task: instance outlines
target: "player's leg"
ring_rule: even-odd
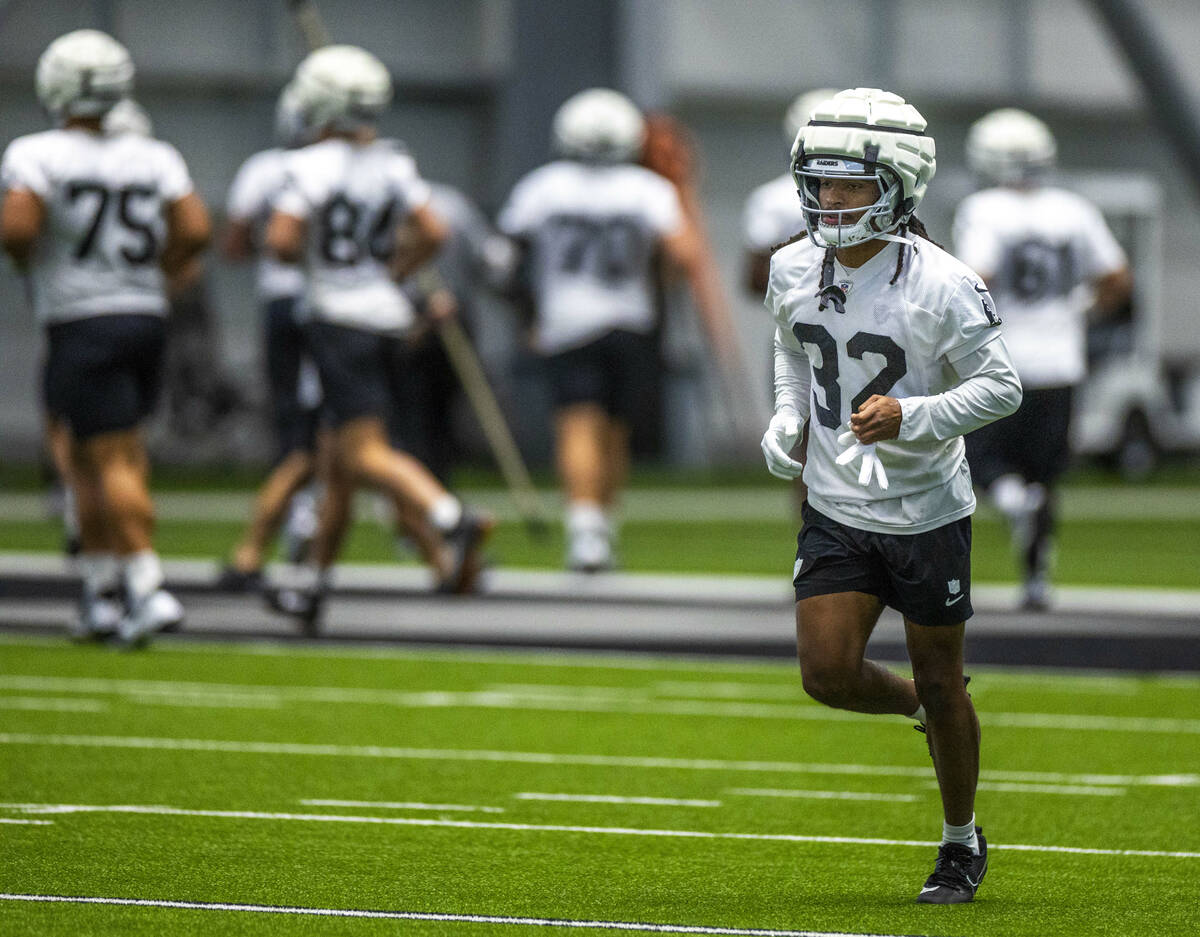
[[[223,572],[221,582],[225,588],[239,590],[257,587],[268,549],[284,520],[293,497],[311,481],[314,475],[314,455],[309,451],[300,449],[291,451],[277,464],[257,492],[249,523],[233,552],[231,565]]]
[[[1023,607],[1033,611],[1048,608],[1057,524],[1057,482],[1068,465],[1072,387],[1057,387],[1030,391],[1032,435],[1039,443],[1026,449],[1026,475],[1029,481],[1026,491],[1027,532],[1019,553],[1024,581]]]
[[[864,657],[866,645],[884,607],[887,584],[870,534],[841,524],[805,504],[803,511],[803,524],[797,539],[797,557],[793,581],[796,598],[796,620],[799,658],[806,693],[829,706],[861,712],[912,715],[919,709],[913,682]]]
[[[902,677],[877,663],[865,658],[866,644],[884,608],[878,596],[860,592],[842,592],[807,597],[796,603],[796,622],[799,658],[804,689],[814,699],[830,707],[865,713],[910,715],[917,711],[919,705],[913,681]]]
[[[572,569],[591,573],[607,568],[612,562],[605,508],[609,487],[609,467],[606,449],[609,443],[609,417],[598,402],[573,402],[560,407],[555,415],[556,462],[566,501],[567,566]]]
[[[988,868],[987,843],[976,823],[974,804],[979,772],[980,732],[978,719],[963,679],[963,625],[923,626],[905,617],[906,638],[918,695],[925,712],[925,725],[943,807],[943,833],[935,868],[916,899],[921,903],[950,904],[971,901]]]

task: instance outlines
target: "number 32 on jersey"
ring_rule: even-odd
[[[795,323],[791,330],[799,342],[815,346],[820,351],[821,365],[812,367],[815,377],[824,394],[825,405],[813,393],[813,410],[820,424],[830,429],[837,429],[854,412],[873,395],[885,395],[907,372],[906,353],[891,337],[869,332],[857,332],[846,343],[844,349],[839,349],[836,340],[824,326],[812,323]],[[839,379],[840,373],[839,356],[843,351],[847,358],[862,360],[865,353],[876,353],[885,359],[884,367],[854,395],[850,402],[849,413],[842,417],[842,389]]]

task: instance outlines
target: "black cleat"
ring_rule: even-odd
[[[444,536],[451,553],[452,559],[449,572],[440,582],[437,589],[438,593],[467,594],[476,591],[479,575],[483,568],[482,548],[495,527],[495,520],[491,515],[476,513],[468,510],[464,512],[459,524]]]
[[[971,902],[987,871],[987,844],[980,827],[975,827],[980,850],[978,855],[972,853],[967,846],[954,843],[942,844],[939,849],[934,872],[930,875],[917,898],[916,903],[939,904],[954,904]]]
[[[298,622],[301,633],[308,637],[318,637],[323,629],[321,621],[326,595],[325,591],[312,591],[293,588],[266,589],[263,594],[269,607],[275,611],[293,618]]]
[[[215,585],[217,591],[229,593],[251,593],[261,591],[264,585],[264,578],[261,569],[247,570],[242,570],[232,565],[226,565],[220,572]]]

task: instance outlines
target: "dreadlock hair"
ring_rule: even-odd
[[[938,247],[944,247],[930,236],[923,223],[914,214],[903,227],[903,231],[911,233],[928,241]],[[906,254],[910,247],[901,246],[897,259],[895,271],[888,285],[894,285],[902,273]]]

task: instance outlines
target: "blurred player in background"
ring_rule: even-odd
[[[974,802],[979,766],[979,724],[963,678],[964,623],[970,616],[970,516],[976,506],[961,436],[1016,409],[1022,392],[986,290],[972,271],[933,243],[914,214],[935,171],[934,142],[919,111],[895,94],[863,88],[843,91],[815,107],[793,146],[792,169],[803,198],[807,234],[772,257],[766,303],[776,322],[776,412],[761,443],[770,471],[787,479],[803,473],[808,487],[793,576],[800,664],[806,693],[828,706],[859,712],[907,715],[924,725],[943,803],[943,833],[935,868],[916,899],[922,903],[959,903],[972,900],[987,868],[987,844],[975,823]],[[886,605],[902,612],[914,679],[903,677],[863,657],[868,641]],[[806,421],[810,428],[806,465],[788,455]]]
[[[1007,108],[988,113],[970,128],[965,148],[969,166],[991,186],[964,199],[955,215],[954,236],[957,256],[979,272],[996,299],[1004,324],[1005,337],[1025,389],[1023,404],[1014,416],[982,428],[966,438],[973,476],[1010,524],[1021,567],[1025,608],[1046,608],[1057,511],[1055,485],[1068,463],[1073,388],[1083,380],[1086,370],[1087,315],[1110,316],[1129,300],[1132,282],[1125,256],[1098,209],[1079,195],[1046,184],[1045,175],[1055,164],[1056,144],[1046,124],[1024,111]]]
[[[264,250],[264,236],[274,202],[284,187],[287,154],[304,143],[306,132],[292,85],[282,91],[276,109],[275,133],[279,145],[251,156],[240,167],[230,188],[222,249],[226,258],[237,263],[256,259],[256,290],[262,312],[263,348],[277,443],[277,458],[273,469],[258,491],[250,521],[221,576],[219,587],[231,591],[255,590],[262,586],[262,570],[268,550],[288,510],[289,557],[299,560],[316,527],[315,495],[307,488],[315,474],[320,383],[306,346],[299,314],[306,283],[303,265],[281,262]]]
[[[576,571],[594,572],[612,568],[615,562],[612,511],[628,470],[630,421],[646,396],[659,361],[653,335],[657,322],[654,294],[654,264],[660,253],[674,268],[688,270],[697,262],[696,234],[682,208],[675,187],[663,177],[636,164],[646,132],[642,115],[627,98],[609,89],[588,89],[565,101],[553,121],[553,144],[560,158],[528,174],[516,185],[499,217],[498,227],[520,245],[534,311],[533,344],[547,364],[555,409],[556,461],[566,498],[566,565]]]
[[[74,633],[84,639],[114,632],[125,645],[139,644],[154,632],[181,623],[183,608],[163,586],[163,567],[152,546],[153,508],[148,489],[148,462],[138,425],[153,411],[159,393],[165,341],[166,283],[207,244],[210,228],[207,212],[177,151],[168,144],[129,132],[105,133],[103,117],[132,90],[134,67],[126,49],[105,33],[81,29],[56,39],[39,58],[36,81],[39,100],[61,127],[16,139],[7,148],[0,171],[5,196],[0,231],[6,251],[29,276],[37,320],[47,328],[48,346],[44,384],[48,410],[69,428],[71,475],[79,516],[83,597]]]
[[[492,519],[468,510],[417,459],[390,446],[385,426],[393,401],[388,382],[389,342],[413,326],[413,308],[397,283],[434,256],[446,236],[445,225],[429,207],[429,186],[418,175],[412,158],[391,142],[377,139],[375,122],[391,100],[392,86],[389,72],[375,56],[355,46],[333,45],[310,54],[298,68],[293,82],[303,119],[318,141],[290,155],[285,184],[267,229],[267,248],[286,263],[304,262],[308,277],[308,346],[317,364],[333,434],[333,455],[324,510],[348,510],[352,490],[366,483],[390,493],[399,510],[414,504],[439,539],[441,548],[434,564],[441,588],[457,593],[474,589],[480,567],[480,551],[492,528]],[[328,585],[328,570],[336,555],[344,522],[323,520],[291,609],[308,627],[315,623]]]
[[[789,170],[754,189],[748,197],[743,210],[742,225],[744,256],[744,287],[755,299],[761,301],[766,292],[772,251],[807,229],[795,178]],[[786,111],[783,122],[784,137],[789,151],[799,131],[807,122],[812,111],[817,105],[837,93],[837,89],[827,88],[806,92],[796,97]],[[794,480],[793,493],[797,517],[807,493],[803,480],[799,477]],[[804,461],[807,442],[807,428],[797,444],[795,454],[800,461]]]

